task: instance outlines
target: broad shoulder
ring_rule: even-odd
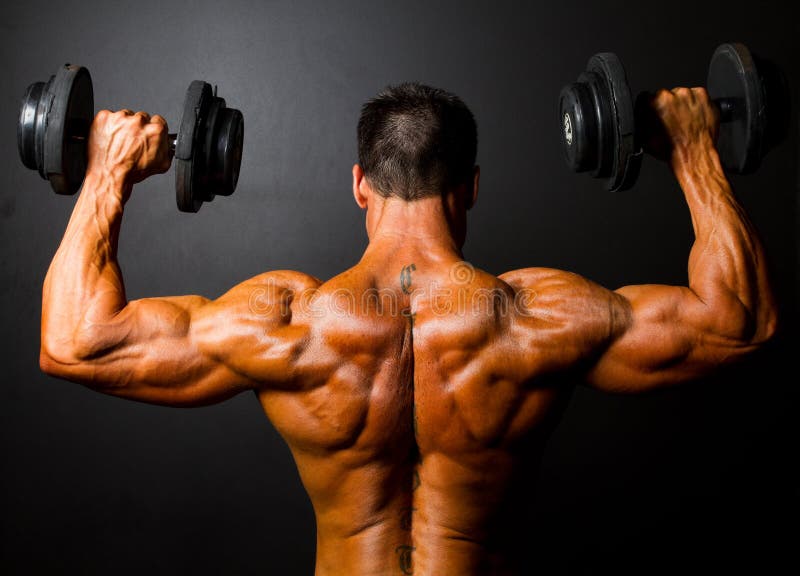
[[[594,350],[610,341],[619,330],[623,329],[629,322],[630,311],[625,299],[616,293],[578,274],[551,268],[526,268],[505,273],[497,277],[512,287],[515,293],[515,308],[518,320],[517,327],[535,334],[537,338],[544,334],[552,341],[560,342],[560,346],[575,348],[585,353]]]
[[[261,328],[271,323],[284,324],[290,322],[300,303],[312,297],[320,282],[317,278],[300,272],[280,270],[262,273],[238,284],[216,299],[208,302],[194,318],[195,329],[201,331],[209,330],[219,334],[226,332],[225,328],[243,324]]]
[[[245,306],[255,312],[264,312],[268,309],[272,310],[275,304],[289,305],[302,299],[310,298],[321,284],[320,280],[310,275],[300,272],[285,270],[278,270],[263,273],[246,280],[235,286],[229,290],[214,302],[223,307],[240,307]]]
[[[284,291],[289,290],[296,293],[319,288],[322,283],[318,278],[302,272],[287,270],[276,270],[262,273],[244,281],[232,288],[227,294],[233,294],[240,295],[240,293],[256,289],[266,289],[279,291]]]
[[[192,336],[195,343],[204,353],[254,381],[279,386],[291,382],[295,375],[295,362],[303,356],[309,340],[310,327],[304,305],[321,283],[317,278],[297,272],[282,270],[260,274],[240,283],[218,298],[205,304],[192,318]]]
[[[539,267],[530,267],[509,271],[501,274],[497,277],[515,290],[538,287],[547,287],[551,288],[566,287],[573,285],[581,285],[589,282],[588,280],[577,274],[567,271],[553,268]]]
[[[515,294],[515,301],[519,312],[547,312],[549,316],[557,312],[563,321],[565,315],[579,314],[583,316],[604,317],[617,298],[613,292],[576,273],[558,269],[537,267],[520,269],[501,274],[498,278],[510,286]]]

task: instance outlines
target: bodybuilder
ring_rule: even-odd
[[[577,275],[553,269],[526,268],[496,277],[470,266],[462,257],[467,211],[477,202],[476,127],[472,114],[457,96],[416,83],[387,89],[365,105],[358,125],[359,163],[352,168],[354,201],[364,210],[369,243],[359,263],[326,282],[295,271],[269,271],[240,284],[216,300],[190,296],[127,300],[116,254],[124,207],[136,182],[168,168],[167,125],[161,117],[127,111],[98,113],[89,136],[89,166],[83,188],[44,284],[40,367],[46,372],[116,396],[163,405],[188,406],[215,403],[250,389],[291,449],[317,518],[317,576],[382,574],[450,575],[519,574],[522,549],[514,528],[535,473],[536,462],[576,383],[611,392],[640,392],[693,380],[756,349],[775,332],[776,317],[761,245],[725,178],[715,148],[718,119],[704,89],[661,90],[651,101],[658,127],[647,149],[668,161],[686,197],[696,237],[688,262],[688,286],[635,285],[611,291]]]

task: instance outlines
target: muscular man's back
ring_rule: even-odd
[[[418,248],[386,244],[370,252],[357,266],[323,284],[299,275],[284,273],[269,277],[270,302],[290,302],[288,311],[301,355],[296,364],[302,384],[285,390],[262,390],[258,395],[268,416],[289,444],[315,509],[318,533],[318,574],[410,573],[413,566],[420,574],[498,574],[512,569],[514,553],[519,551],[514,524],[528,494],[543,445],[571,392],[562,370],[584,352],[560,348],[559,339],[574,340],[563,332],[588,328],[559,321],[570,312],[552,298],[552,279],[568,277],[567,273],[533,269],[506,275],[507,282],[475,269],[453,255],[434,255]],[[548,316],[533,303],[550,297]],[[258,292],[249,305],[259,307]]]

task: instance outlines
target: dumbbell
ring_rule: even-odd
[[[24,95],[20,109],[17,134],[20,157],[26,167],[38,171],[42,178],[48,180],[56,194],[73,195],[81,188],[87,165],[87,139],[94,116],[93,84],[89,72],[85,67],[65,64],[46,82],[37,82],[30,85]],[[238,109],[227,108],[225,102],[207,82],[192,81],[186,93],[180,126],[177,133],[169,135],[170,154],[176,163],[176,198],[179,210],[186,212],[197,212],[204,202],[212,201],[216,195],[228,196],[233,193],[237,184],[242,155],[244,123],[242,114]]]
[[[586,69],[575,82],[561,89],[559,107],[562,147],[567,164],[574,172],[590,172],[594,178],[603,179],[608,190],[613,191],[628,189],[633,185],[638,175],[643,153],[644,136],[641,132],[646,123],[642,115],[646,109],[647,92],[640,94],[634,104],[623,65],[615,53],[594,54],[589,60]],[[725,43],[717,48],[710,61],[706,88],[720,115],[720,128],[717,146],[722,164],[727,171],[746,175],[756,170],[765,154],[782,141],[789,123],[789,99],[786,79],[773,63],[757,57],[741,43]]]

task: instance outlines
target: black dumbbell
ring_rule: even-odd
[[[600,53],[593,56],[576,82],[566,86],[561,90],[559,107],[562,146],[568,166],[575,172],[591,171],[593,177],[605,180],[606,187],[612,191],[629,189],[636,180],[643,155],[641,127],[646,124],[640,116],[645,107],[640,104],[649,95],[641,93],[635,106],[622,63],[614,53]],[[757,169],[764,155],[785,137],[789,114],[789,99],[786,79],[775,65],[752,54],[742,43],[721,44],[713,54],[708,70],[707,89],[710,97],[719,110],[721,123],[717,146],[723,166],[731,173],[747,174]]]
[[[55,193],[73,195],[80,189],[87,166],[87,139],[94,114],[93,86],[89,71],[84,67],[65,64],[46,82],[31,83],[23,97],[18,122],[18,149],[24,166],[38,171],[42,178],[49,180]],[[242,155],[244,126],[242,112],[226,107],[225,100],[217,96],[208,83],[194,80],[187,90],[178,134],[169,134],[170,152],[176,162],[176,196],[178,207],[183,212],[197,212],[204,202],[211,201],[217,195],[227,196],[233,193],[237,184]]]

